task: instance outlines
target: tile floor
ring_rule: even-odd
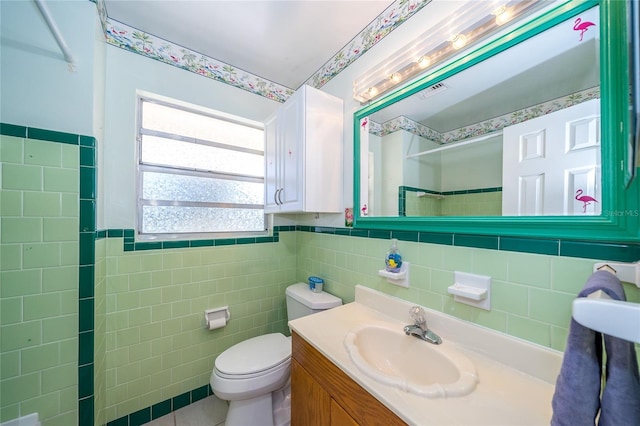
[[[147,423],[146,426],[223,426],[227,412],[227,402],[220,400],[213,395]]]

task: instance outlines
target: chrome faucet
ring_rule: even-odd
[[[409,310],[409,314],[414,323],[413,325],[408,325],[404,327],[405,334],[409,336],[414,336],[430,343],[437,344],[441,344],[442,342],[441,338],[432,331],[428,329],[425,317],[424,316],[424,310],[418,306],[414,306]]]

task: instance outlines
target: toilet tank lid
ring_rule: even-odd
[[[339,298],[324,291],[319,293],[312,292],[307,283],[299,283],[288,286],[286,290],[286,295],[294,299],[308,307],[315,310],[334,308],[342,304],[342,300]]]

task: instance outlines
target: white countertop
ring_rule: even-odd
[[[464,354],[475,366],[479,380],[475,390],[466,396],[445,398],[428,398],[412,394],[377,382],[364,375],[351,360],[343,342],[347,332],[363,324],[376,325],[397,328],[400,333],[404,326],[410,323],[408,309],[415,304],[357,285],[355,302],[289,322],[290,328],[301,336],[348,375],[406,422],[412,425],[549,425],[552,413],[551,402],[557,377],[562,363],[562,353],[457,319],[433,310],[425,309],[428,326],[443,339],[442,345],[446,345]]]

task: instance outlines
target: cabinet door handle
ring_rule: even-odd
[[[281,199],[281,195],[284,189],[285,188],[280,188],[278,191],[278,202],[281,206],[283,203]]]
[[[273,202],[277,204],[275,205],[278,206],[283,203],[280,200],[280,191],[282,191],[282,188],[278,188],[273,194]]]

